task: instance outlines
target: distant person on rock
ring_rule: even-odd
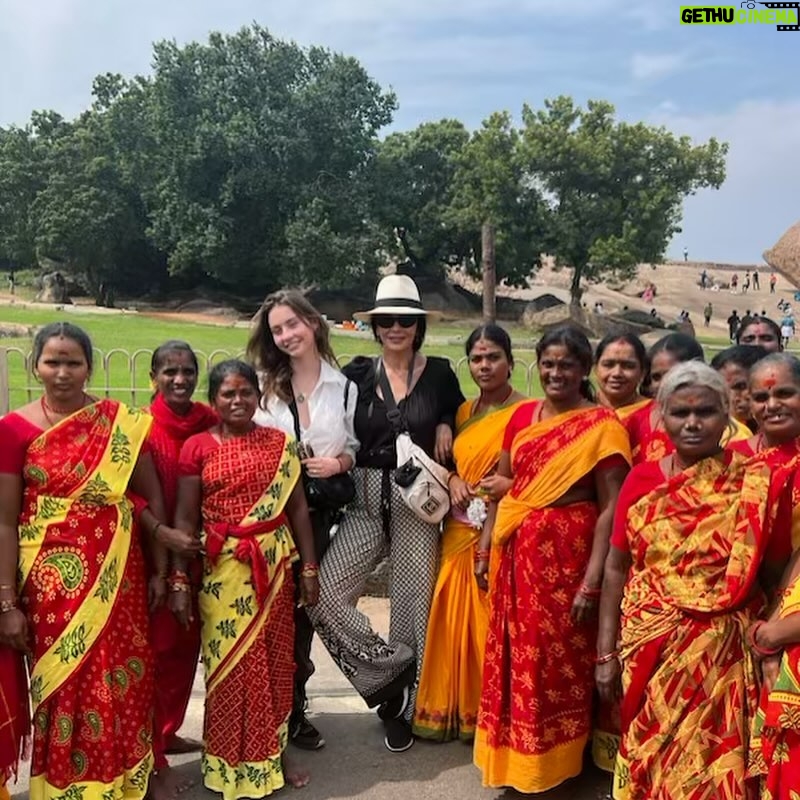
[[[738,332],[741,321],[735,308],[727,319],[727,323],[729,328],[729,337],[732,343],[736,340],[737,332]]]
[[[750,275],[749,271],[745,273],[745,277],[743,282],[742,291],[743,294],[746,294],[750,287]]]
[[[730,287],[731,285],[731,293],[737,293],[738,285],[738,274],[735,272],[731,278]]]
[[[783,349],[787,348],[791,339],[795,334],[795,320],[790,311],[781,319],[781,334]]]
[[[760,280],[758,270],[754,270],[752,278],[753,280],[753,288],[756,292],[760,290]]]
[[[711,304],[710,302],[705,305],[703,312],[704,319],[704,323],[705,327],[709,327],[713,312],[712,302]]]
[[[700,286],[703,291],[707,288],[708,280],[708,275],[707,270],[704,269],[700,275]]]
[[[688,262],[688,253],[689,255],[688,247],[683,247],[683,252],[684,262]]]
[[[777,281],[777,276],[773,271],[770,276],[769,285],[770,283],[770,294],[774,295]]]

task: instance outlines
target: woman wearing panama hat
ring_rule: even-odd
[[[426,330],[426,317],[415,282],[408,276],[390,275],[379,281],[374,307],[358,316],[367,318],[382,349],[380,358],[356,357],[342,370],[359,388],[354,431],[360,443],[354,476],[358,492],[321,564],[319,605],[308,611],[315,628],[339,667],[370,707],[376,707],[386,726],[385,745],[391,752],[403,752],[413,744],[411,725],[432,596],[438,567],[439,527],[422,521],[406,506],[391,476],[396,466],[395,429],[390,421],[383,387],[387,381],[396,406],[414,442],[439,463],[446,463],[451,457],[455,412],[464,399],[456,376],[446,359],[426,356],[420,353]],[[369,575],[387,554],[392,565],[389,641],[384,640],[373,631],[368,619],[355,606]]]

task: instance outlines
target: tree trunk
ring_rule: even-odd
[[[483,322],[496,322],[496,275],[495,252],[495,227],[488,223],[484,223],[482,227],[482,238],[481,242],[482,262],[483,306]]]
[[[573,266],[572,279],[570,289],[570,305],[574,308],[580,308],[581,304],[582,290],[580,284],[583,271],[583,267]]]

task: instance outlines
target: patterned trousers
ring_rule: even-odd
[[[390,480],[390,525],[386,537],[381,510],[382,469],[360,468],[353,471],[357,489],[356,499],[346,513],[321,564],[319,604],[308,612],[313,625],[337,665],[371,708],[397,694],[406,684],[412,684],[412,699],[405,717],[411,721],[422,663],[429,612],[438,569],[440,527],[421,522],[404,503],[395,484]],[[368,618],[355,607],[370,575],[388,553],[391,566],[390,599],[390,625],[388,643],[374,632]]]

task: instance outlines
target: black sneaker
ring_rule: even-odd
[[[299,723],[292,727],[290,733],[290,740],[293,745],[302,749],[312,751],[321,749],[325,744],[325,740],[317,729],[311,724],[307,718],[303,715],[300,719]]]
[[[389,751],[395,753],[401,753],[406,751],[411,748],[414,743],[414,738],[410,724],[403,719],[391,719],[386,721],[386,734],[384,740],[384,744]]]
[[[410,688],[407,684],[399,694],[379,705],[377,712],[379,718],[385,721],[397,719],[403,716],[407,708],[410,701]]]

